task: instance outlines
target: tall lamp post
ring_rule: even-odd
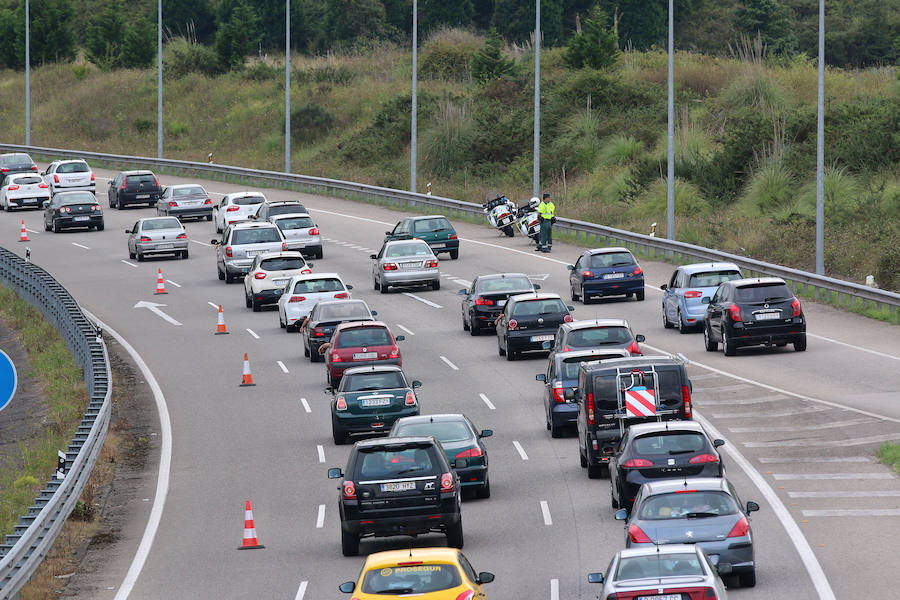
[[[285,138],[285,173],[291,173],[291,167],[290,111],[291,110],[290,97],[290,0],[286,0],[285,7],[286,12],[285,17],[286,32],[285,57]]]
[[[675,177],[674,152],[674,37],[673,28],[674,20],[673,15],[674,11],[673,0],[669,0],[668,13],[668,60],[667,139],[667,229],[666,233],[668,239],[675,239],[675,227],[674,223]]]
[[[25,100],[26,104],[25,109],[25,145],[30,146],[30,60],[30,1],[26,0],[25,5]]]
[[[416,193],[417,149],[416,141],[417,137],[417,11],[417,0],[413,0],[412,19],[412,68],[411,119],[411,141],[410,164],[410,192]]]
[[[824,44],[824,17],[825,11],[824,0],[819,0],[818,81],[817,122],[817,154],[816,179],[816,273],[824,276],[824,141],[824,77],[825,71]]]
[[[158,31],[157,40],[158,48],[157,81],[158,88],[157,99],[157,153],[159,159],[163,158],[163,133],[162,110],[163,103],[162,94],[162,0],[158,0]]]
[[[535,80],[534,87],[534,136],[533,159],[533,196],[538,198],[540,189],[540,116],[540,49],[541,45],[540,14],[540,0],[536,0],[535,8],[536,12],[535,27],[535,63],[534,76]]]

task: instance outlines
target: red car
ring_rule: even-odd
[[[402,358],[397,343],[405,339],[402,335],[394,337],[385,323],[378,321],[354,321],[340,324],[335,330],[329,347],[325,355],[327,377],[330,385],[336,387],[346,369],[353,367],[379,365],[393,365],[402,366]]]

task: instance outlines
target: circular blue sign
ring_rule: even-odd
[[[15,393],[17,385],[17,374],[15,366],[9,356],[0,349],[0,412],[6,407],[12,399]]]

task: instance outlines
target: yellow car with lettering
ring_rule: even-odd
[[[488,572],[476,573],[463,553],[455,548],[440,547],[436,548],[420,548],[374,553],[368,556],[357,582],[349,581],[339,586],[340,591],[353,594],[352,600],[383,600],[407,598],[412,595],[421,600],[481,600],[486,598],[482,586],[493,581],[494,575]]]

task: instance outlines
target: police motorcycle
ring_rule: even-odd
[[[539,217],[537,210],[540,201],[537,197],[533,197],[529,200],[520,202],[517,207],[515,216],[517,226],[521,234],[526,237],[537,243],[539,239],[540,226]]]
[[[514,237],[514,227],[515,223],[516,207],[506,196],[493,193],[488,195],[485,201],[482,205],[484,213],[488,215],[488,218],[491,225],[509,237]]]

